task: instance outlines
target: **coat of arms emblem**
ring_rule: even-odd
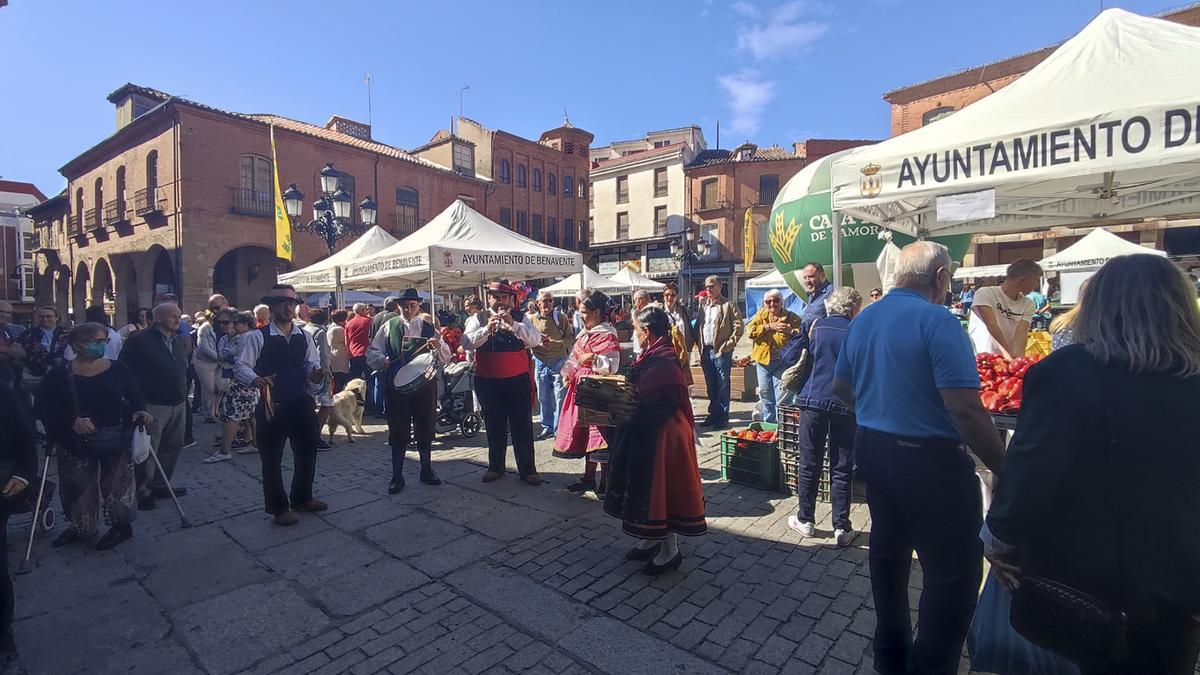
[[[869,164],[861,169],[860,186],[860,193],[863,198],[872,198],[878,196],[882,190],[882,177],[880,174],[881,166],[874,164]]]

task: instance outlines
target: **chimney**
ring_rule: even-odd
[[[806,142],[794,142],[793,147],[794,155],[799,158],[806,158],[807,153],[806,148]]]
[[[371,126],[360,122],[354,121],[344,117],[335,115],[326,123],[325,128],[357,138],[368,141],[372,140],[371,133]]]

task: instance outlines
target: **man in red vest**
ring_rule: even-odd
[[[489,468],[482,478],[485,483],[496,480],[504,476],[507,440],[510,430],[519,477],[529,485],[539,485],[541,481],[534,464],[533,437],[531,406],[533,390],[528,349],[542,344],[542,335],[523,311],[514,307],[517,292],[504,279],[488,285],[488,309],[467,319],[462,337],[462,347],[475,353],[475,385],[483,411],[489,447]]]

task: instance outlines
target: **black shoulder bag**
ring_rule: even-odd
[[[87,434],[72,432],[75,437],[75,452],[81,456],[91,459],[105,459],[118,456],[131,448],[132,441],[133,427],[126,428],[122,425],[106,427],[100,427]],[[73,417],[77,419],[81,410],[75,382],[75,376],[68,365],[67,375],[69,387],[73,405]]]
[[[1026,573],[1020,579],[1020,586],[1013,594],[1010,619],[1015,630],[1032,643],[1055,652],[1076,664],[1109,663],[1123,658],[1127,653],[1128,620],[1124,610],[1111,608],[1102,600],[1084,591],[1053,579]],[[1114,478],[1116,437],[1110,431],[1107,442],[1108,478],[1112,486],[1108,494],[1115,496],[1120,494]],[[1122,537],[1118,526],[1115,533],[1118,579],[1122,578]],[[1107,403],[1112,389],[1105,381],[1106,415],[1112,415]],[[1124,594],[1123,579],[1120,584],[1122,598]]]

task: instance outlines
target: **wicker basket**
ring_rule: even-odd
[[[620,425],[630,420],[636,407],[636,387],[620,376],[616,376],[587,376],[579,379],[575,392],[575,401],[579,409],[579,420],[585,424],[610,427]]]

